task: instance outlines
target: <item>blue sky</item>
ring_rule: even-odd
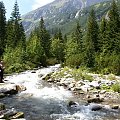
[[[37,9],[37,8],[49,3],[55,1],[53,0],[17,0],[18,2],[20,13],[21,15],[26,14],[26,13],[31,11]],[[6,10],[7,13],[6,14],[7,20],[9,18],[13,9],[14,4],[16,0],[1,0],[0,1],[4,1],[3,2],[5,6]]]

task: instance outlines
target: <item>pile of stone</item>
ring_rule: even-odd
[[[8,98],[8,96],[17,94],[19,92],[27,90],[25,89],[27,88],[22,85],[17,85],[10,83],[0,83],[0,97],[1,99],[7,96]],[[0,104],[0,119],[6,120],[5,119],[11,120],[14,119],[15,120],[16,119],[23,118],[20,120],[25,120],[24,117],[24,113],[23,112],[19,112],[14,109],[15,108],[10,109],[6,109],[5,106],[5,104],[1,103]]]
[[[10,109],[6,109],[4,104],[2,103],[0,103],[0,119],[9,119],[7,120],[16,119],[22,118],[22,120],[26,120],[24,118],[24,113],[22,112],[17,112],[14,108]]]
[[[25,91],[26,89],[27,88],[22,85],[17,85],[9,83],[0,83],[0,98],[3,98],[10,95],[14,95],[21,91]]]
[[[117,99],[118,101],[119,104],[120,102],[120,93],[111,91],[110,89],[110,91],[106,89],[102,89],[104,86],[108,88],[109,90],[109,86],[110,87],[114,84],[118,83],[119,82],[120,84],[120,80],[119,76],[118,79],[116,76],[116,79],[110,80],[107,79],[108,76],[101,77],[97,74],[93,74],[87,73],[92,76],[93,80],[91,81],[86,79],[74,80],[76,79],[72,77],[72,75],[67,72],[66,71],[62,77],[55,77],[55,74],[57,74],[57,73],[49,74],[43,79],[46,80],[51,83],[54,83],[60,86],[63,86],[69,90],[70,90],[77,95],[78,95],[83,99],[89,103],[99,103],[103,102],[102,103],[107,101],[109,102],[111,100],[113,104],[109,106],[111,106],[111,108],[119,108],[119,105],[114,104],[115,101],[115,104]]]

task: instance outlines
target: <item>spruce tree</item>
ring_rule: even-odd
[[[11,14],[12,15],[8,22],[7,27],[7,46],[10,47],[14,48],[18,46],[19,45],[23,45],[20,47],[24,47],[24,50],[26,45],[25,41],[26,43],[25,32],[23,26],[20,20],[21,20],[20,14],[19,11],[19,7],[17,1],[16,1],[14,5],[13,10]]]
[[[120,49],[120,41],[119,43],[120,39],[119,41],[118,36],[120,32],[120,18],[118,8],[115,1],[113,0],[110,11],[109,12],[108,17],[109,17],[108,21],[108,25],[107,29],[108,27],[107,33],[107,37],[108,35],[110,39],[109,40],[109,47],[110,45],[109,50],[110,52],[115,51],[113,52],[119,53]]]
[[[57,31],[56,32],[54,35],[54,39],[58,39],[62,42],[60,43],[64,43],[64,41],[61,30],[60,29]]]
[[[77,42],[78,46],[78,50],[81,54],[83,47],[83,43],[82,39],[83,35],[80,24],[77,22],[77,25],[75,30],[72,34],[72,38],[74,42]]]
[[[48,57],[49,59],[50,55],[50,47],[51,43],[50,39],[50,35],[46,29],[43,18],[41,16],[41,19],[39,23],[38,31],[37,34],[38,32],[38,37],[40,41],[40,43],[44,50],[46,57]]]
[[[107,43],[109,44],[108,40],[107,42],[106,39],[107,25],[107,21],[104,16],[101,20],[100,25],[100,29],[99,38],[100,36],[99,43],[100,50],[102,53],[103,49],[104,49],[108,46]],[[106,45],[107,45],[107,46],[106,47]]]
[[[98,42],[98,32],[99,30],[98,25],[96,19],[94,10],[92,9],[89,15],[87,26],[87,31],[85,40],[84,45],[84,55],[85,55],[84,57],[85,61],[85,65],[88,67],[93,67],[95,64],[95,53],[98,52],[99,48],[98,45],[99,47]]]
[[[17,22],[21,20],[20,14],[19,11],[19,7],[17,1],[17,0],[16,1],[14,5],[13,10],[11,14],[11,18],[13,22],[14,21]]]
[[[10,71],[8,72],[12,71],[14,72],[26,69],[27,66],[26,61],[26,41],[25,32],[22,24],[20,20],[19,8],[17,2],[17,0],[14,5],[13,11],[11,15],[12,15],[10,19],[9,19],[7,23],[6,40],[6,46],[5,53],[3,57],[6,63],[7,67],[7,69]],[[10,63],[9,65],[9,61],[11,61]],[[12,60],[9,59],[13,58],[12,59]],[[11,66],[12,64],[12,68]]]
[[[6,13],[5,9],[4,4],[3,2],[0,2],[0,56],[3,55],[4,50],[5,46],[5,42],[6,32],[6,18],[5,13]]]

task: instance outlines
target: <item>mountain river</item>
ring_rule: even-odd
[[[30,71],[23,72],[19,74],[16,74],[9,76],[6,77],[7,82],[24,85],[27,89],[26,91],[21,92],[16,95],[11,96],[0,99],[0,102],[5,103],[7,108],[14,108],[18,110],[19,111],[23,111],[25,114],[25,119],[28,120],[120,120],[119,117],[120,117],[119,113],[120,111],[112,110],[110,109],[106,110],[103,109],[99,111],[92,111],[91,108],[92,104],[86,106],[84,101],[82,101],[79,99],[69,91],[65,89],[61,86],[54,85],[42,80],[42,76],[43,77],[49,73],[56,71],[58,68],[59,70],[60,65],[54,65],[56,66],[51,66],[47,68],[42,68],[38,70]],[[68,105],[69,101],[76,101],[78,105],[69,107]]]

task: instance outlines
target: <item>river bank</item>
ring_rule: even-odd
[[[59,69],[60,70],[51,74],[49,74],[44,78],[43,79],[51,83],[54,83],[60,86],[64,86],[67,89],[71,91],[80,99],[81,99],[87,102],[88,103],[99,103],[107,107],[114,109],[119,109],[120,107],[120,76],[116,76],[112,74],[107,75],[103,75],[97,74],[89,73],[86,71],[81,71],[81,69],[71,69],[67,67],[63,68]]]

